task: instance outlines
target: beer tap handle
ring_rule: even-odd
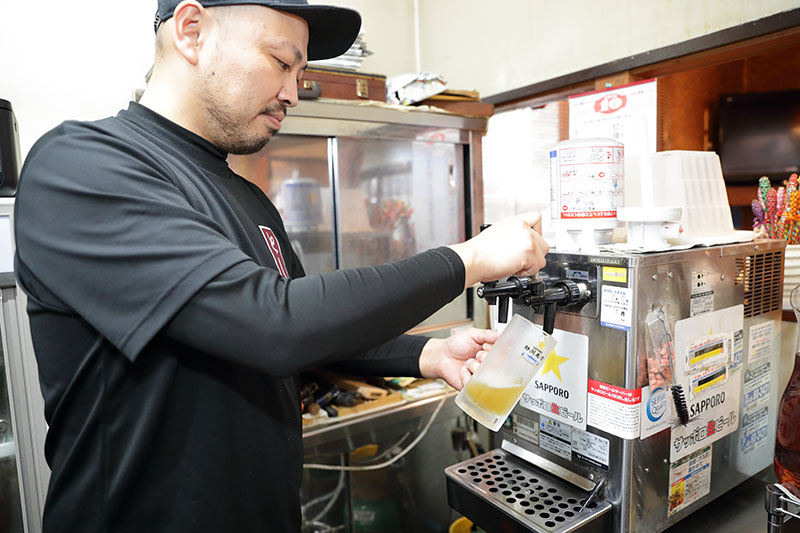
[[[507,319],[509,303],[509,296],[501,296],[497,298],[498,302],[498,323],[506,323]]]
[[[545,332],[550,335],[553,334],[556,315],[556,302],[549,303],[543,304],[544,311],[543,312],[543,323],[542,327]]]

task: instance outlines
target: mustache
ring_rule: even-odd
[[[285,117],[287,114],[287,107],[279,103],[275,103],[268,106],[261,111],[262,114],[267,114],[272,115],[281,114]]]

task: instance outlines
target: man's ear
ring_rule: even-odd
[[[204,35],[202,33],[209,17],[204,7],[195,0],[183,0],[175,9],[173,17],[172,39],[177,50],[190,65],[197,65],[199,57],[199,49],[202,43]]]

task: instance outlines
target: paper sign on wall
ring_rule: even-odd
[[[569,134],[571,139],[607,137],[623,143],[626,157],[656,152],[657,124],[657,80],[646,80],[632,84],[570,97],[569,102]]]

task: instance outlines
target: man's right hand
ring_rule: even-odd
[[[461,258],[464,263],[466,272],[465,281],[465,288],[483,281],[491,281],[514,275],[535,275],[545,264],[545,256],[550,247],[541,235],[541,215],[537,213],[527,213],[508,217],[496,223],[466,242],[450,246]]]

